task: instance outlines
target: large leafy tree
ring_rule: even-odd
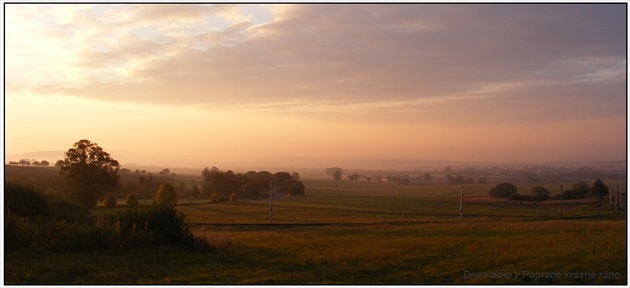
[[[117,187],[119,179],[118,173],[120,168],[119,162],[113,158],[98,145],[87,140],[83,139],[74,144],[72,148],[65,152],[65,157],[61,172],[67,180],[67,194],[70,199],[84,205],[89,208],[94,208],[100,199],[102,201],[106,192],[111,191]]]

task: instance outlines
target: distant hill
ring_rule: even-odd
[[[37,151],[24,153],[16,155],[5,155],[5,162],[7,163],[10,161],[19,161],[22,159],[30,159],[28,160],[34,159],[40,161],[45,160],[49,162],[53,165],[57,160],[64,159],[65,155],[64,156],[65,151],[58,150],[60,151]]]

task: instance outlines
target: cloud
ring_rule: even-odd
[[[375,112],[412,114],[422,112],[433,116],[440,111],[453,113],[474,107],[478,108],[475,117],[493,121],[491,110],[500,108],[510,114],[523,107],[548,111],[538,103],[549,101],[574,107],[578,103],[590,106],[599,114],[625,103],[626,35],[625,6],[608,4],[542,5],[515,4],[457,5],[418,4],[390,5],[373,4],[333,5],[159,5],[142,4],[138,5],[54,6],[35,6],[23,11],[8,4],[8,20],[25,26],[7,27],[7,49],[7,54],[18,57],[6,68],[11,81],[8,93],[21,88],[40,95],[59,94],[111,101],[218,107],[240,107],[246,110],[287,111],[306,114],[345,114],[368,115]],[[33,67],[35,72],[20,68],[21,64],[45,63],[54,56],[64,60]],[[589,102],[597,97],[605,97],[607,104]],[[30,30],[32,37],[16,37]],[[60,78],[46,78],[56,70]],[[47,47],[31,47],[36,44],[53,43]],[[28,18],[35,13],[44,13],[42,17]],[[576,114],[564,112],[565,116],[584,117]],[[36,29],[50,27],[43,33]],[[43,53],[49,49],[52,55]]]

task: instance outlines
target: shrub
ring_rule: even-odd
[[[116,235],[111,246],[115,248],[122,248],[126,249],[135,248],[142,248],[157,245],[163,245],[190,249],[198,251],[205,250],[210,247],[204,239],[196,239],[193,235],[185,221],[186,216],[182,213],[177,211],[175,207],[160,205],[152,205],[150,206],[145,206],[139,209],[127,209],[119,211],[115,215],[107,214],[99,220],[100,226],[105,227]]]
[[[218,203],[219,201],[219,197],[217,193],[212,193],[210,196],[210,202],[213,203]]]
[[[235,202],[239,201],[239,197],[237,193],[231,193],[229,197],[230,202]]]
[[[511,194],[508,198],[509,200],[518,201],[532,201],[532,199],[530,196],[526,195],[519,194],[517,193],[513,193],[515,194]]]
[[[500,183],[498,184],[490,190],[490,196],[497,198],[507,198],[514,194],[518,192],[516,186],[510,183],[504,182],[505,183]]]
[[[43,231],[50,237],[47,241],[43,241],[38,245],[59,252],[71,251],[78,252],[91,252],[100,249],[110,248],[116,236],[113,229],[106,229],[106,227],[99,227],[92,225],[87,225],[79,223],[53,222],[48,229],[50,231]]]
[[[129,193],[126,198],[126,203],[128,207],[132,209],[136,209],[137,208],[139,204],[137,199],[135,195],[133,193]]]
[[[185,238],[191,236],[188,227],[185,223],[185,215],[171,206],[161,205],[152,205],[141,211],[138,216],[139,222],[138,227],[156,233],[158,244],[163,244],[175,246]],[[144,227],[139,227],[143,224],[144,222]]]
[[[5,209],[4,230],[4,250],[11,250],[17,248],[31,245],[35,234],[35,232],[28,218],[24,217],[19,217],[12,213],[8,213]]]
[[[43,217],[45,218],[50,216],[50,210],[48,202],[42,193],[31,186],[12,181],[5,182],[4,201],[5,216],[8,211],[20,217],[25,217],[32,219],[39,217]]]
[[[583,191],[582,191],[578,189],[572,189],[565,191],[561,194],[561,198],[565,200],[581,199],[585,198]]]
[[[157,205],[174,207],[177,203],[177,195],[175,191],[175,189],[171,184],[167,183],[162,183],[159,188],[156,194],[155,198],[155,202]]]
[[[112,208],[116,207],[117,202],[116,198],[113,193],[108,193],[103,202],[104,202],[104,206],[108,208]]]
[[[89,209],[85,206],[58,196],[56,197],[51,197],[49,200],[50,209],[51,213],[51,217],[53,221],[61,221],[73,223],[83,223],[85,224],[92,223],[93,217],[91,214]]]

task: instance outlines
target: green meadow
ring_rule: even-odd
[[[614,213],[609,205],[603,205],[600,217],[594,199],[586,201],[565,201],[561,220],[559,202],[523,203],[486,197],[492,184],[463,185],[463,217],[460,221],[460,186],[425,183],[406,186],[389,183],[316,180],[305,180],[306,192],[304,196],[277,196],[273,200],[273,225],[270,224],[269,199],[212,204],[205,200],[179,199],[177,209],[187,215],[187,220],[196,236],[204,238],[216,248],[208,252],[191,252],[173,248],[157,248],[97,251],[90,253],[58,253],[27,248],[5,253],[5,284],[627,284],[627,237],[626,214]],[[559,183],[544,185],[553,195],[560,192]],[[530,191],[534,184],[517,184],[519,191]],[[110,213],[114,211],[100,207],[94,213]]]

